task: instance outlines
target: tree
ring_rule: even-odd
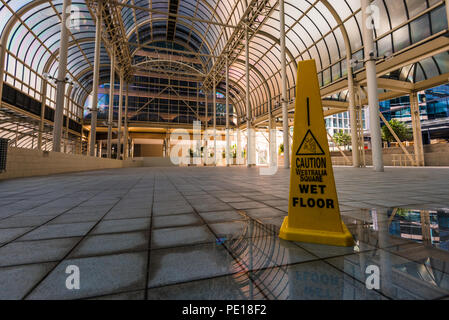
[[[351,135],[342,131],[339,131],[334,134],[333,138],[336,144],[341,147],[346,147],[350,146],[352,141],[351,136]]]
[[[403,122],[397,120],[397,119],[393,119],[389,121],[389,124],[395,133],[401,141],[410,141],[412,138],[412,133],[410,128]],[[396,142],[396,140],[386,125],[385,124],[382,128],[382,139],[387,142]]]
[[[280,155],[284,153],[284,144],[282,144],[284,143],[280,144],[278,154],[279,152],[279,156]]]

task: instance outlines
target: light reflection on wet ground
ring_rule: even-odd
[[[244,212],[240,212],[245,218],[242,233],[238,235],[220,235],[221,242],[233,258],[232,267],[234,284],[241,285],[240,292],[247,298],[292,299],[441,299],[449,294],[449,273],[447,245],[448,241],[448,210],[417,210],[399,209],[382,209],[360,210],[357,215],[367,220],[360,220],[344,215],[344,220],[357,242],[353,248],[343,248],[301,243],[292,243],[281,240],[276,236],[280,226],[263,224],[246,216]],[[366,282],[372,274],[366,270],[374,265],[379,271],[379,289],[368,289]]]

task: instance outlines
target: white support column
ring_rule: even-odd
[[[42,94],[41,97],[41,112],[39,125],[38,140],[38,150],[40,151],[42,150],[43,142],[44,127],[45,119],[45,113],[47,94],[47,85],[48,85],[47,81],[43,78],[42,79],[42,86],[41,90]]]
[[[217,164],[217,142],[216,123],[216,115],[217,107],[216,100],[216,82],[214,78],[213,85],[213,113],[214,111],[213,122],[214,140],[214,159],[213,163],[215,167]]]
[[[252,128],[251,129],[252,112],[250,102],[250,79],[249,56],[249,34],[248,25],[245,28],[245,64],[246,86],[246,99],[247,121],[247,167],[251,167],[254,164],[252,160],[253,159],[252,154],[253,149],[252,142],[252,136],[251,132]]]
[[[242,153],[241,136],[241,132],[239,127],[237,126],[236,141],[237,163],[239,165],[243,165],[244,163],[244,161]]]
[[[204,138],[203,155],[204,161],[203,165],[205,165],[209,164],[209,158],[208,151],[209,153],[208,146],[209,139],[208,134],[208,103],[209,105],[208,98],[209,92],[207,92],[205,98],[205,123]]]
[[[410,93],[410,98],[411,116],[412,120],[413,138],[414,142],[415,162],[417,166],[425,166],[424,150],[423,145],[422,132],[420,112],[419,102],[417,92]]]
[[[226,166],[230,166],[231,162],[230,153],[230,122],[229,115],[230,117],[229,110],[229,73],[228,56],[226,56],[226,68],[225,72],[226,86],[226,109],[225,113],[226,119],[226,133],[225,131],[226,137],[226,144],[225,148],[226,156]]]
[[[110,80],[109,101],[108,124],[107,150],[107,158],[112,158],[112,132],[113,120],[114,102],[115,80],[115,52],[113,48],[112,53],[111,61]]]
[[[365,63],[367,79],[367,88],[369,105],[370,125],[373,164],[375,171],[380,172],[384,171],[382,148],[382,142],[379,115],[378,84],[377,85],[376,62],[376,53],[374,47],[373,30],[375,26],[369,13],[370,0],[361,0],[363,36],[365,53]]]
[[[70,110],[70,97],[73,86],[70,83],[67,92],[66,106],[65,107],[66,112],[65,131],[65,136],[64,134],[65,139],[64,144],[64,153],[67,153],[67,148],[69,141],[69,130]]]
[[[90,142],[90,156],[95,156],[96,134],[97,116],[98,108],[97,110],[98,100],[99,74],[100,66],[101,37],[102,19],[102,1],[98,1],[98,11],[96,24],[95,45],[94,69],[93,80],[93,87],[91,113],[91,119]]]
[[[360,159],[359,145],[358,140],[359,142],[358,127],[357,108],[355,100],[354,80],[353,77],[351,64],[348,58],[347,60],[348,78],[348,88],[349,112],[351,132],[352,155],[353,167],[358,168],[361,166]]]
[[[68,17],[67,10],[71,4],[71,0],[64,0],[63,5],[63,11],[61,17],[61,34],[59,56],[59,61],[57,81],[55,112],[54,120],[53,139],[53,146],[52,150],[55,152],[61,152],[61,147],[64,111],[65,105],[65,94],[66,86],[67,68],[68,46],[69,31],[67,27],[67,19]]]
[[[124,77],[123,70],[120,70],[120,82],[119,103],[118,115],[117,136],[117,159],[120,160],[121,158],[121,137],[122,117],[123,101],[124,81]]]
[[[280,21],[280,50],[281,58],[280,56],[281,66],[281,97],[283,121],[283,133],[284,155],[284,168],[286,169],[290,168],[290,152],[289,129],[288,108],[287,87],[286,64],[286,56],[285,37],[286,39],[285,30],[285,9],[284,0],[280,0],[279,5],[280,15],[279,13]]]
[[[129,140],[128,121],[128,112],[129,92],[129,83],[126,84],[125,104],[124,123],[124,159],[125,161],[128,157],[129,149],[128,138]]]
[[[276,133],[277,129],[275,124],[273,129],[273,125],[272,108],[271,101],[272,100],[268,101],[268,106],[269,128],[268,136],[269,144],[269,166],[270,168],[277,167],[277,148]]]

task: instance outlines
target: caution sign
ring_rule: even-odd
[[[331,159],[329,149],[318,80],[315,60],[300,62],[298,66],[297,89],[295,111],[293,145],[292,150],[298,150],[293,155],[290,182],[289,207],[288,215],[285,219],[280,231],[280,238],[291,241],[307,242],[339,246],[353,246],[353,238],[341,219]]]
[[[323,156],[325,155],[325,153],[311,131],[309,129],[303,140],[296,154],[298,156],[304,156],[308,155]]]

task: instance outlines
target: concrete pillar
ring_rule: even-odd
[[[290,168],[290,148],[288,118],[287,78],[286,73],[286,56],[285,37],[286,39],[285,30],[285,9],[284,0],[280,0],[279,5],[280,15],[279,13],[280,21],[280,45],[281,77],[281,98],[283,121],[283,133],[284,155],[284,168],[286,169]]]
[[[41,99],[41,111],[38,136],[38,144],[37,148],[41,151],[42,150],[43,142],[44,125],[45,121],[45,112],[47,93],[47,81],[43,78],[42,78]]]
[[[60,152],[61,150],[62,133],[63,125],[64,105],[66,84],[67,70],[68,44],[69,31],[67,27],[67,10],[71,4],[71,0],[64,0],[63,5],[63,11],[61,15],[61,34],[59,56],[59,61],[57,81],[56,97],[54,121],[53,138],[53,146],[52,150],[55,152]]]
[[[110,81],[109,102],[108,123],[108,127],[107,148],[107,156],[109,159],[112,158],[112,128],[113,122],[114,100],[115,78],[115,52],[116,51],[112,50],[111,60]]]
[[[118,115],[117,136],[117,159],[120,160],[121,158],[121,137],[122,117],[123,101],[124,81],[124,77],[123,70],[121,70],[120,73],[120,85],[119,100]]]
[[[414,145],[415,161],[417,166],[425,166],[425,162],[423,144],[422,131],[418,95],[416,92],[410,93],[410,103],[412,123],[413,135]]]
[[[237,134],[236,140],[238,141],[236,141],[237,163],[238,165],[242,165],[244,164],[244,160],[242,154],[241,137],[241,132],[239,127],[237,127],[237,131],[236,136]]]
[[[367,78],[367,88],[369,105],[370,125],[372,151],[373,165],[376,172],[384,172],[384,167],[382,153],[382,142],[379,115],[379,110],[378,89],[376,69],[376,51],[375,53],[373,34],[374,24],[370,24],[371,18],[368,14],[369,13],[368,8],[370,5],[370,0],[361,0],[363,36],[365,52],[365,63]]]
[[[205,121],[204,140],[204,145],[203,149],[204,159],[204,165],[210,164],[209,163],[208,144],[209,140],[208,133],[208,103],[209,105],[208,98],[209,92],[206,93],[205,102]]]
[[[251,140],[252,135],[250,133],[252,129],[251,127],[252,113],[250,102],[250,76],[249,71],[250,73],[249,62],[249,35],[248,28],[246,25],[245,32],[245,64],[246,86],[246,99],[247,121],[247,167],[251,167],[254,164],[252,160],[253,160],[252,149],[253,149],[252,144],[252,138]]]
[[[216,82],[214,78],[213,85],[213,110],[214,114],[213,119],[213,123],[214,141],[214,159],[213,163],[215,167],[217,164],[217,142],[216,123],[216,112],[217,110],[216,105],[217,107],[216,100]]]
[[[92,104],[91,109],[91,119],[90,142],[90,156],[95,156],[96,133],[97,117],[98,108],[97,110],[98,100],[99,74],[100,66],[101,37],[102,19],[102,1],[98,1],[98,13],[96,19],[95,49],[94,67],[93,80]]]
[[[360,148],[359,144],[358,125],[357,108],[355,100],[355,96],[354,83],[352,72],[352,68],[349,63],[348,70],[348,88],[349,112],[351,133],[352,157],[353,167],[356,168],[361,167],[359,147]]]
[[[129,92],[129,83],[127,83],[126,86],[125,105],[124,125],[124,158],[125,160],[128,158],[129,148],[128,140],[129,135],[128,126],[128,112]]]
[[[273,123],[272,110],[271,99],[268,103],[269,130],[268,134],[269,138],[269,167],[277,167],[277,150],[276,123],[273,128]]]
[[[228,58],[226,55],[226,68],[225,72],[226,80],[226,113],[225,111],[226,119],[226,144],[225,148],[226,156],[226,166],[230,166],[231,162],[230,151],[230,121],[229,116],[230,118],[229,109],[229,67]]]
[[[72,85],[69,85],[69,87],[67,91],[67,95],[66,104],[65,110],[66,110],[65,134],[64,149],[64,153],[67,153],[67,146],[69,142],[69,122],[70,116],[69,118],[70,112],[70,100],[69,98],[71,94],[72,89]]]
[[[131,158],[134,158],[134,141],[135,140],[131,139]]]

